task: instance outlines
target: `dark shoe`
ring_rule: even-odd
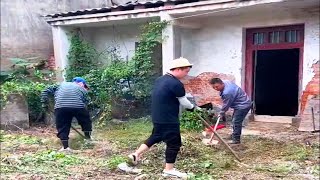
[[[240,144],[240,141],[236,140],[232,140],[228,141],[228,144]]]
[[[232,139],[232,134],[230,135],[225,139],[228,140],[232,140],[233,138]]]

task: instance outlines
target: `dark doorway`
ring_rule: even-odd
[[[257,115],[285,116],[293,116],[297,115],[298,109],[298,102],[299,80],[299,48],[295,49],[266,50],[258,50],[256,54],[255,78],[254,83],[254,92],[256,112]]]

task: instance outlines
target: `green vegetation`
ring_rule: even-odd
[[[71,154],[62,154],[54,150],[60,149],[60,144],[54,141],[55,137],[51,137],[54,132],[46,132],[46,136],[39,132],[31,132],[35,134],[18,134],[1,131],[1,174],[3,178],[19,176],[27,179],[33,177],[48,179],[59,179],[74,178],[85,179],[110,178],[114,177],[124,179],[132,179],[138,175],[124,175],[117,170],[117,164],[127,161],[127,155],[135,150],[150,134],[152,129],[152,125],[148,119],[144,118],[120,124],[116,124],[109,122],[106,127],[95,130],[93,136],[97,141],[96,146],[85,147],[81,138],[72,131],[71,140],[74,144],[72,145],[79,150]],[[232,178],[240,179],[245,176],[249,179],[273,179],[281,177],[283,179],[302,179],[294,174],[302,173],[311,174],[315,176],[319,175],[319,167],[317,161],[319,150],[319,144],[315,144],[309,147],[291,142],[286,143],[264,138],[260,138],[255,136],[245,136],[243,140],[244,144],[241,148],[236,150],[243,160],[243,163],[237,163],[229,152],[221,145],[217,147],[204,146],[198,137],[198,133],[184,130],[182,134],[183,145],[177,161],[177,168],[190,173],[191,179],[203,180],[216,179],[228,179]],[[161,143],[153,147],[142,159],[142,164],[137,167],[141,168],[148,179],[159,179],[162,169],[164,161],[165,144]],[[307,148],[306,154],[304,148]]]

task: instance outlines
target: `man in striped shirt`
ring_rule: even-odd
[[[88,87],[86,82],[84,78],[79,77],[75,77],[71,82],[64,82],[58,85],[51,86],[44,90],[41,95],[41,99],[42,107],[47,111],[48,98],[50,95],[54,95],[55,104],[54,107],[55,111],[56,127],[58,132],[57,136],[61,141],[63,148],[59,151],[71,151],[68,141],[69,137],[70,130],[73,117],[75,117],[80,125],[87,139],[91,139],[92,123],[90,118],[89,113],[86,107],[88,103],[87,92]]]

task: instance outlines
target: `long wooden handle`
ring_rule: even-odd
[[[74,127],[71,125],[71,128],[78,133],[81,137],[86,138],[83,134]]]
[[[313,107],[311,107],[312,117],[313,127],[313,131],[316,131],[315,122],[314,111]]]
[[[217,127],[218,126],[220,121],[220,117],[218,117],[218,118],[215,125],[213,130],[216,131]],[[209,143],[211,143],[213,139],[214,135],[214,134],[213,132],[210,138]]]
[[[230,151],[239,162],[241,162],[241,160],[234,150],[226,143],[228,142],[225,142],[221,136],[215,131],[214,130],[206,120],[204,120],[197,112],[197,115],[204,124],[214,133],[221,142],[223,142],[223,143]]]

